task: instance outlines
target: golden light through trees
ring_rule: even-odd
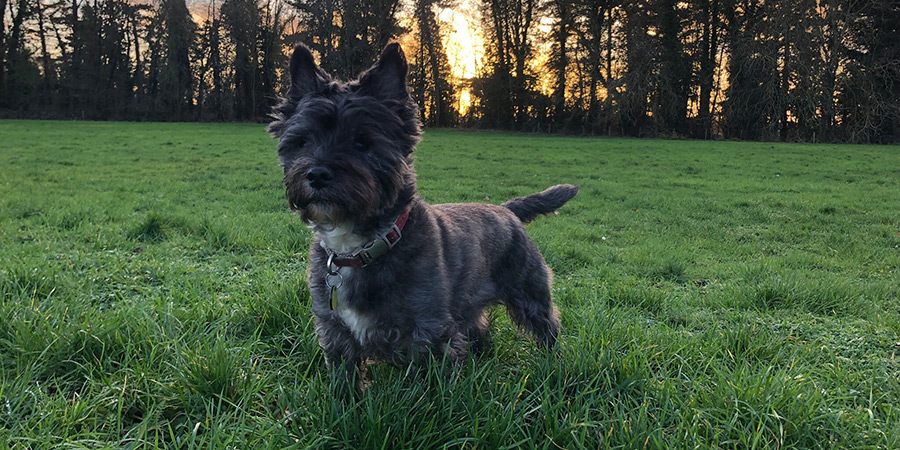
[[[461,116],[465,116],[472,103],[471,89],[467,82],[478,75],[484,55],[484,38],[480,29],[480,18],[476,7],[471,0],[463,0],[453,8],[441,8],[437,15],[442,27],[442,42],[447,55],[448,61],[454,81],[460,86],[456,108]]]
[[[891,142],[900,139],[900,41],[896,37],[900,6],[896,1],[784,0],[661,0],[636,2],[617,0],[164,0],[9,0],[3,10],[4,27],[0,35],[0,109],[10,117],[45,117],[123,120],[264,120],[285,87],[290,50],[300,41],[310,46],[322,67],[340,79],[351,79],[367,68],[389,41],[400,41],[411,64],[410,83],[426,126],[459,126],[601,135],[676,136],[753,140]]]
[[[477,11],[471,4],[470,0],[465,0],[456,8],[443,8],[438,15],[446,30],[443,34],[443,43],[447,53],[453,75],[458,78],[465,79],[471,79],[477,75],[480,62],[484,54],[484,40],[476,17]]]

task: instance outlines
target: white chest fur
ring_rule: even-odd
[[[338,299],[336,309],[338,315],[354,336],[360,343],[364,343],[367,339],[373,320],[369,317],[348,306],[351,294],[349,288],[351,279],[357,269],[347,267],[339,268],[343,289],[338,287]],[[313,226],[313,228],[320,238],[320,244],[326,251],[341,253],[350,253],[361,247],[366,241],[363,237],[353,233],[353,224],[350,223],[332,227]]]
[[[326,250],[344,254],[349,253],[363,246],[367,241],[363,236],[353,233],[354,224],[348,223],[327,228],[317,225],[312,228],[320,238],[320,245]]]
[[[350,284],[348,282],[353,276],[356,269],[346,267],[339,269],[344,281],[344,289],[338,289],[338,298],[336,310],[338,315],[351,332],[356,339],[363,345],[368,338],[369,332],[373,323],[372,318],[350,307],[350,296],[352,295],[346,287]]]
[[[340,308],[339,306],[338,313],[342,320],[360,344],[364,344],[368,339],[369,332],[371,324],[371,318],[361,314],[350,308]]]

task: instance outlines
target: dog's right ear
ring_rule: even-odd
[[[295,47],[290,60],[290,86],[287,93],[279,104],[275,106],[271,116],[273,120],[268,127],[269,133],[275,138],[281,138],[286,128],[288,119],[294,115],[298,104],[308,94],[319,91],[331,81],[331,77],[324,71],[316,65],[314,58],[308,47],[301,43]]]
[[[298,100],[311,92],[315,92],[319,90],[330,81],[330,76],[317,66],[313,56],[308,47],[301,43],[295,47],[291,57],[290,68],[291,84],[289,94],[291,98]]]

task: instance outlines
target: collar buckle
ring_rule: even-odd
[[[328,263],[330,271],[332,264],[337,267],[348,267],[361,268],[366,266],[376,259],[384,255],[396,245],[402,239],[402,230],[410,213],[407,211],[399,217],[387,232],[378,235],[376,239],[366,244],[361,248],[355,252],[347,256],[335,255],[334,252],[329,251],[329,258]]]
[[[395,222],[390,230],[381,237],[388,245],[391,249],[402,237],[401,229]]]

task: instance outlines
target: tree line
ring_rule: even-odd
[[[189,5],[185,0],[155,0],[151,3],[120,0],[0,0],[0,114],[6,117],[47,117],[110,120],[223,121],[264,119],[284,88],[288,53],[295,42],[304,42],[318,54],[322,66],[344,80],[365,70],[388,42],[402,38],[411,64],[410,84],[426,125],[476,127],[595,135],[684,137],[795,141],[900,142],[900,3],[889,0],[203,0]],[[462,2],[484,41],[484,52],[474,76],[462,77],[453,67],[447,46],[448,25],[439,15],[446,8],[458,8]]]

